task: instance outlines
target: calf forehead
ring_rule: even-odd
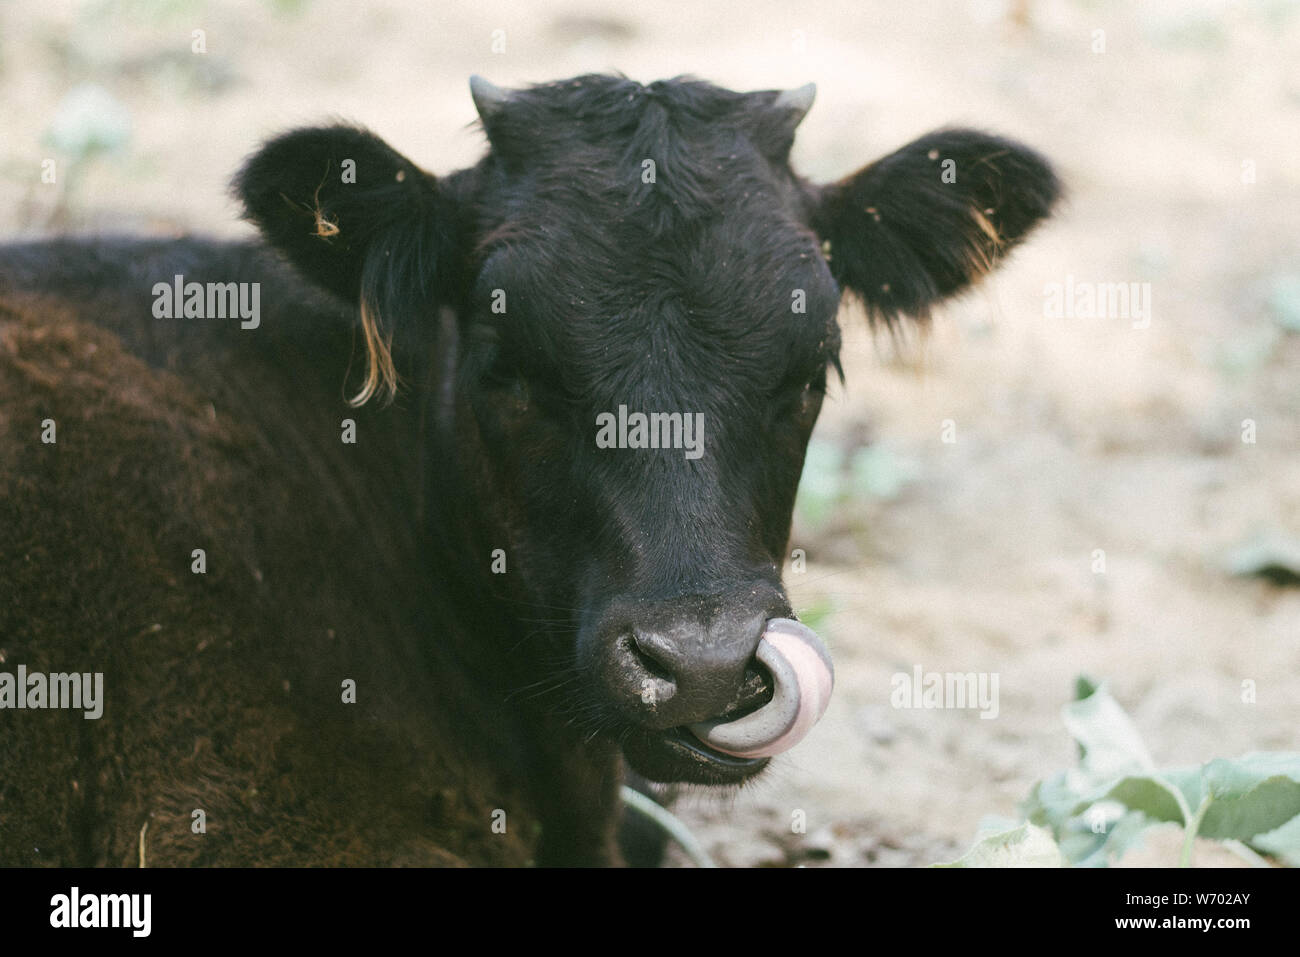
[[[736,93],[701,81],[683,78],[644,85],[622,77],[589,75],[558,83],[544,84],[514,92],[492,119],[492,144],[509,159],[517,161],[572,163],[584,152],[630,156],[634,153],[665,155],[678,145],[704,150],[713,145],[736,143],[744,135],[755,131],[756,102],[753,95]]]
[[[809,232],[779,216],[759,216],[750,212],[690,225],[656,238],[625,226],[584,228],[582,223],[551,225],[547,241],[511,244],[491,256],[481,282],[507,291],[507,311],[497,318],[509,349],[527,366],[558,379],[569,393],[612,401],[700,400],[701,396],[766,392],[789,376],[813,372],[836,348],[834,316],[839,294]]]
[[[625,397],[742,390],[811,366],[826,353],[839,293],[818,251],[817,239],[801,221],[801,194],[782,157],[775,158],[757,123],[753,98],[693,81],[668,81],[648,86],[606,76],[535,88],[518,95],[496,122],[485,193],[479,302],[496,290],[505,290],[509,304],[498,322],[518,360],[559,378],[572,395],[603,395],[607,401]]]
[[[496,235],[530,234],[562,241],[567,237],[562,225],[580,223],[590,245],[617,248],[644,243],[721,219],[741,225],[781,216],[801,218],[799,192],[783,155],[775,156],[756,123],[750,97],[696,81],[663,81],[647,87],[619,77],[583,77],[569,82],[535,87],[517,94],[493,119],[492,151],[484,162],[482,205],[489,245]]]

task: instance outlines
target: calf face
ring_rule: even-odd
[[[434,486],[460,498],[449,510],[474,514],[464,543],[483,559],[479,586],[491,589],[518,633],[503,654],[525,657],[540,689],[584,732],[618,740],[632,765],[653,780],[736,782],[762,769],[767,757],[737,757],[706,745],[689,727],[758,709],[773,693],[773,676],[754,657],[769,622],[793,615],[779,579],[804,452],[839,352],[837,311],[843,291],[857,295],[875,320],[925,315],[934,303],[979,279],[1050,210],[1059,190],[1048,163],[1021,145],[965,129],[932,133],[835,184],[816,186],[793,173],[787,160],[796,127],[812,102],[812,88],[742,94],[684,79],[643,85],[620,77],[586,76],[508,93],[475,78],[471,87],[491,149],[476,167],[435,180],[365,131],[344,127],[297,130],[269,143],[243,170],[235,185],[253,221],[306,276],[359,305],[369,364],[358,400],[393,391],[403,372],[435,397],[432,422],[445,454],[431,469],[459,477]],[[488,555],[499,547],[507,574],[490,576]]]

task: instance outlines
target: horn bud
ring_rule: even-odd
[[[510,97],[509,92],[495,85],[478,74],[471,76],[469,80],[470,92],[477,111],[482,121],[487,124],[500,114]]]
[[[799,87],[781,92],[772,103],[772,108],[777,111],[788,112],[790,115],[788,121],[792,130],[797,127],[812,107],[816,94],[816,84],[811,82]]]

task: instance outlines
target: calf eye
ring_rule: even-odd
[[[512,415],[518,415],[528,411],[532,401],[532,390],[528,379],[515,367],[499,354],[489,367],[483,380],[485,385],[498,398],[494,400],[502,410]]]
[[[786,407],[801,427],[808,428],[815,419],[819,412],[824,398],[826,384],[824,374],[820,374],[814,379],[807,381]]]
[[[488,377],[488,384],[496,396],[495,402],[501,410],[511,415],[519,415],[528,411],[532,400],[532,390],[526,378],[519,373],[495,372]]]
[[[531,402],[531,389],[527,380],[520,376],[516,376],[510,385],[507,393],[512,407],[512,411],[518,414],[527,411]]]
[[[798,407],[800,415],[806,415],[818,408],[824,394],[824,384],[820,386],[814,382],[808,382],[801,392]]]
[[[819,403],[825,394],[827,385],[827,371],[823,368],[804,385],[801,394],[801,402],[805,404],[812,402]]]

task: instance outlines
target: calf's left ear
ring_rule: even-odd
[[[995,267],[1003,255],[1022,240],[1049,213],[1061,194],[1061,185],[1047,160],[1019,143],[971,130],[953,129],[930,133],[841,181],[820,189],[811,225],[828,246],[830,270],[842,287],[859,295],[872,318],[892,322],[903,314],[925,319],[932,305],[965,289]]]
[[[433,178],[368,131],[341,125],[294,130],[269,142],[249,160],[235,178],[232,189],[269,244],[283,254],[305,278],[359,306],[368,355],[367,374],[359,401],[378,393],[392,393],[397,379],[389,346],[394,327],[409,327],[427,321],[454,266],[456,209]]]

